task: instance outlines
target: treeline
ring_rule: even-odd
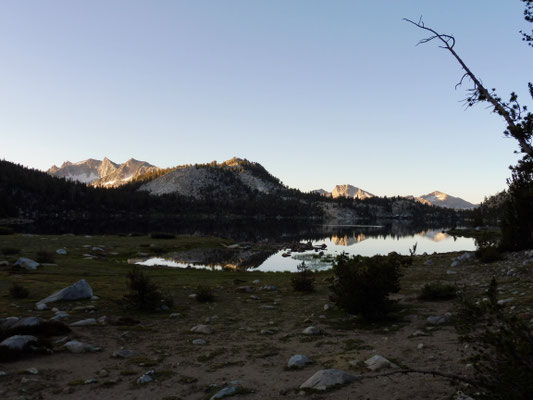
[[[196,199],[174,194],[155,196],[137,190],[143,180],[112,189],[91,187],[84,184],[54,177],[34,169],[29,169],[14,163],[2,160],[0,164],[0,217],[18,217],[37,218],[54,216],[68,218],[85,218],[109,215],[177,215],[218,217],[239,216],[296,218],[300,217],[321,216],[322,212],[319,206],[311,202],[303,202],[296,198],[292,198],[261,194],[248,188],[239,181],[240,185],[235,184],[236,178],[228,171],[221,174],[225,179],[232,182],[232,187],[236,189],[232,196],[227,197],[214,195],[218,192],[214,186],[206,191],[204,198]]]

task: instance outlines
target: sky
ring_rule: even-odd
[[[457,37],[456,51],[489,88],[495,87],[504,99],[514,90],[527,105],[527,82],[532,80],[533,52],[521,39],[519,31],[532,29],[523,19],[523,3],[518,0],[379,1],[333,0],[160,0],[156,1],[116,0],[2,0],[0,10],[0,158],[43,170],[61,162],[107,157],[118,163],[133,157],[163,167],[225,160],[235,156],[258,162],[287,185],[306,191],[319,188],[330,190],[337,184],[351,184],[377,195],[420,195],[439,190],[475,203],[505,188],[510,166],[518,160],[516,141],[503,137],[504,121],[483,105],[468,109],[462,103],[469,85],[454,89],[463,72],[449,53],[433,44],[415,46],[426,34],[401,18],[423,19],[426,25]]]

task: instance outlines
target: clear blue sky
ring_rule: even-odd
[[[503,138],[504,122],[482,106],[465,111],[461,102],[466,92],[453,89],[462,73],[449,54],[433,45],[414,46],[425,33],[402,21],[402,17],[417,19],[422,14],[427,25],[457,37],[456,49],[488,87],[496,87],[505,98],[514,89],[527,104],[527,81],[533,79],[533,50],[520,41],[519,29],[531,29],[522,18],[523,6],[519,0],[420,1],[248,0],[175,1],[91,0],[35,1],[5,0],[0,5],[0,157],[42,170],[60,162],[107,157],[119,163],[133,157],[164,167],[190,163],[220,161],[236,156],[259,162],[289,186],[305,190],[320,188],[331,190],[335,184],[349,183],[379,195],[425,194],[436,189],[476,202],[502,189],[509,174],[507,167],[517,161],[515,141]]]

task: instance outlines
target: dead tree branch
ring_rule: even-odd
[[[429,43],[434,40],[441,41],[439,47],[449,51],[460,65],[465,72],[456,87],[460,86],[466,77],[470,78],[474,86],[470,91],[470,95],[466,100],[468,106],[472,106],[479,102],[486,101],[490,103],[494,111],[500,115],[505,119],[507,126],[507,133],[513,137],[518,141],[521,151],[533,158],[533,146],[531,142],[531,121],[533,118],[530,113],[523,119],[521,113],[522,109],[517,102],[516,94],[511,94],[511,99],[509,103],[504,102],[492,91],[487,90],[475,74],[469,68],[454,49],[456,41],[452,35],[440,34],[433,29],[425,26],[421,17],[418,23],[404,17],[403,20],[417,27],[430,33],[429,37],[420,40],[417,45]]]

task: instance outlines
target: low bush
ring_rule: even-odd
[[[130,292],[124,296],[125,303],[129,306],[140,310],[151,311],[159,311],[165,308],[172,306],[172,298],[163,296],[157,285],[152,282],[149,277],[145,276],[143,272],[137,267],[136,267],[127,274],[127,287]]]
[[[214,300],[214,296],[212,288],[207,286],[199,286],[197,287],[196,296],[196,300],[199,302],[213,302]]]
[[[12,283],[14,284],[10,287],[9,292],[10,297],[17,299],[21,299],[26,298],[29,296],[29,290],[24,287],[20,284],[16,283]]]
[[[330,288],[333,292],[331,299],[340,308],[350,313],[360,315],[365,319],[371,321],[384,319],[391,309],[392,302],[388,297],[390,293],[397,293],[400,288],[401,267],[409,264],[410,258],[403,257],[395,253],[391,253],[387,256],[375,256],[371,257],[355,256],[349,257],[345,254],[339,255],[333,265],[334,281]]]
[[[1,250],[1,251],[5,256],[9,255],[13,255],[20,254],[21,250],[19,248],[9,247],[3,247]]]
[[[480,247],[478,248],[475,253],[476,257],[483,263],[490,263],[501,260],[503,258],[501,253],[499,249],[495,246],[493,245],[488,245],[490,246]]]
[[[530,399],[533,391],[533,332],[527,321],[519,318],[514,313],[497,303],[497,281],[493,278],[487,292],[488,301],[477,301],[466,295],[460,296],[456,318],[456,328],[461,335],[461,340],[469,344],[472,350],[469,359],[474,368],[474,378],[476,385],[472,387],[472,395],[475,391],[475,398],[481,400],[523,400]]]
[[[0,226],[0,235],[9,235],[14,233],[14,232],[11,228],[3,226]]]
[[[455,298],[457,294],[457,287],[454,285],[437,282],[433,283],[429,283],[424,285],[419,296],[419,299],[424,300],[437,300],[435,301],[444,300],[450,300]]]
[[[305,262],[303,262],[297,266],[298,272],[294,273],[291,279],[291,283],[293,290],[303,292],[314,292],[314,273],[306,266]]]
[[[37,252],[36,259],[36,261],[40,263],[54,263],[55,259],[55,255],[53,252],[46,250],[42,249]]]
[[[150,234],[150,238],[155,239],[173,239],[177,237],[173,234],[164,232],[153,232],[151,233]]]

